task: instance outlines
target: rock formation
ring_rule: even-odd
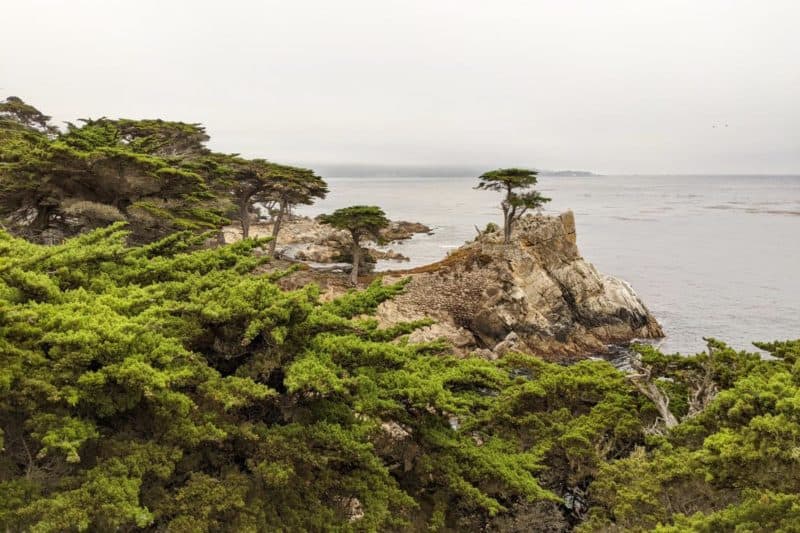
[[[295,217],[285,222],[278,236],[277,250],[280,255],[293,259],[314,263],[349,263],[351,250],[349,233],[318,222],[317,220],[305,217]],[[410,239],[414,234],[431,232],[431,228],[419,223],[403,221],[392,221],[388,227],[381,230],[381,237],[384,242],[396,242]],[[372,263],[378,260],[408,261],[407,257],[391,249],[383,249],[367,247],[367,253]],[[272,232],[272,224],[254,223],[250,229],[250,235],[254,237],[270,236]],[[223,231],[226,243],[241,239],[241,230],[237,225],[225,227]]]
[[[386,324],[428,316],[437,320],[436,324],[413,333],[410,341],[415,342],[445,337],[462,353],[477,351],[487,357],[499,357],[511,349],[540,355],[551,360],[561,360],[607,353],[609,345],[627,342],[637,338],[655,338],[663,336],[661,328],[630,286],[622,280],[600,273],[580,256],[576,243],[574,215],[570,210],[557,217],[527,215],[516,224],[510,244],[504,245],[501,232],[484,232],[475,241],[460,248],[438,263],[388,276],[386,281],[393,281],[409,275],[412,279],[405,293],[379,307],[379,316]]]

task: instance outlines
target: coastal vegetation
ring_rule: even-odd
[[[352,206],[339,209],[330,214],[322,215],[319,220],[323,223],[349,232],[352,242],[352,267],[350,278],[353,285],[357,285],[359,268],[362,255],[361,240],[367,238],[380,242],[382,239],[379,231],[389,226],[389,221],[381,208],[376,206]]]
[[[476,189],[495,191],[505,193],[501,203],[501,207],[503,214],[503,221],[504,243],[509,244],[514,223],[522,217],[527,211],[537,209],[551,200],[532,188],[537,184],[537,171],[533,170],[517,168],[502,168],[487,172],[481,175]]]
[[[250,223],[253,215],[252,211],[256,203],[273,215],[272,239],[269,244],[270,255],[274,255],[278,235],[286,217],[295,206],[312,204],[314,200],[324,198],[328,192],[327,183],[311,170],[277,164],[261,159],[248,161],[235,158],[236,174],[233,181],[235,202],[238,207],[237,217],[241,226],[243,239],[249,237]]]
[[[237,219],[244,234],[255,203],[267,206],[279,221],[292,207],[326,195],[325,182],[309,170],[210,152],[202,125],[155,120],[95,119],[58,131],[44,114],[17,98],[0,103],[0,306],[0,529],[7,531],[553,531],[798,531],[800,508],[800,340],[757,344],[762,353],[740,352],[711,339],[706,352],[691,356],[663,354],[649,345],[635,345],[629,372],[594,358],[563,365],[519,351],[507,336],[503,353],[459,353],[444,340],[412,341],[413,334],[434,324],[427,318],[384,325],[375,315],[379,305],[402,297],[410,282],[385,283],[381,280],[328,298],[317,284],[283,285],[301,266],[273,260],[272,238],[245,238],[233,244],[214,245],[220,224]],[[533,189],[537,175],[518,168],[484,173],[479,188],[505,191],[505,242],[522,213],[547,201]],[[350,232],[353,248],[352,281],[357,281],[361,238],[379,239],[389,222],[378,206],[352,206],[321,217],[322,222]],[[470,260],[450,278],[466,278],[490,258],[479,242],[437,266]],[[572,221],[566,214],[557,220],[540,221],[546,229]],[[535,216],[518,223],[536,228]],[[588,312],[572,301],[575,312]]]
[[[773,523],[787,532],[796,521],[800,490],[797,454],[800,341],[759,345],[773,356],[768,360],[711,341],[708,353],[692,357],[662,355],[649,347],[639,350],[651,384],[667,395],[678,425],[668,430],[656,406],[622,373],[604,361],[588,360],[566,367],[514,352],[497,361],[452,357],[443,343],[408,344],[403,337],[426,322],[402,324],[383,330],[367,314],[404,287],[379,283],[324,303],[313,285],[287,292],[275,285],[284,272],[264,270],[266,260],[251,253],[264,242],[250,239],[214,249],[200,248],[204,236],[183,232],[144,246],[126,246],[127,230],[119,222],[51,247],[0,234],[0,421],[3,451],[0,462],[0,525],[5,529],[42,531],[144,529],[183,531],[440,529],[510,529],[515,522],[624,530],[720,530],[732,522]]]
[[[158,120],[90,119],[68,124],[63,132],[50,123],[50,118],[15,96],[0,103],[0,218],[6,228],[40,242],[52,243],[116,221],[126,221],[132,242],[151,242],[180,230],[203,231],[217,229],[236,219],[246,235],[256,203],[275,211],[274,234],[279,232],[282,221],[293,205],[310,203],[328,193],[326,183],[311,171],[261,160],[247,160],[237,155],[214,152],[205,146],[209,138],[204,127],[198,124]]]

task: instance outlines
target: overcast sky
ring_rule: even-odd
[[[3,0],[0,12],[0,96],[18,95],[61,121],[84,117],[155,117],[205,123],[215,149],[307,165],[338,163],[508,165],[522,164],[554,169],[574,168],[613,173],[800,173],[800,0],[688,0],[684,1],[616,0],[501,1],[497,0],[289,0],[283,1],[185,0]]]

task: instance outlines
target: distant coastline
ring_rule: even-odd
[[[329,165],[322,164],[318,165],[309,165],[318,173],[327,177],[361,177],[382,178],[405,177],[477,177],[493,165],[483,167],[452,165],[370,165],[348,164],[333,164]],[[555,170],[539,169],[539,174],[543,176],[576,177],[583,177],[600,176],[589,171],[577,170]]]
[[[602,175],[588,171],[578,170],[540,170],[539,174],[543,176],[571,177],[597,177]]]

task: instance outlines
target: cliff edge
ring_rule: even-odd
[[[460,248],[438,263],[402,272],[391,273],[385,280],[394,281],[408,276],[412,278],[405,293],[379,307],[378,316],[385,324],[431,316],[438,323],[413,333],[410,341],[415,342],[445,337],[462,353],[477,351],[490,358],[499,357],[511,349],[539,355],[550,360],[564,360],[608,353],[610,345],[624,343],[639,338],[659,338],[664,332],[629,284],[617,278],[599,273],[594,266],[582,258],[577,248],[574,214],[568,211],[558,216],[528,215],[516,223],[511,243],[504,245],[501,232],[483,232],[475,241]]]

